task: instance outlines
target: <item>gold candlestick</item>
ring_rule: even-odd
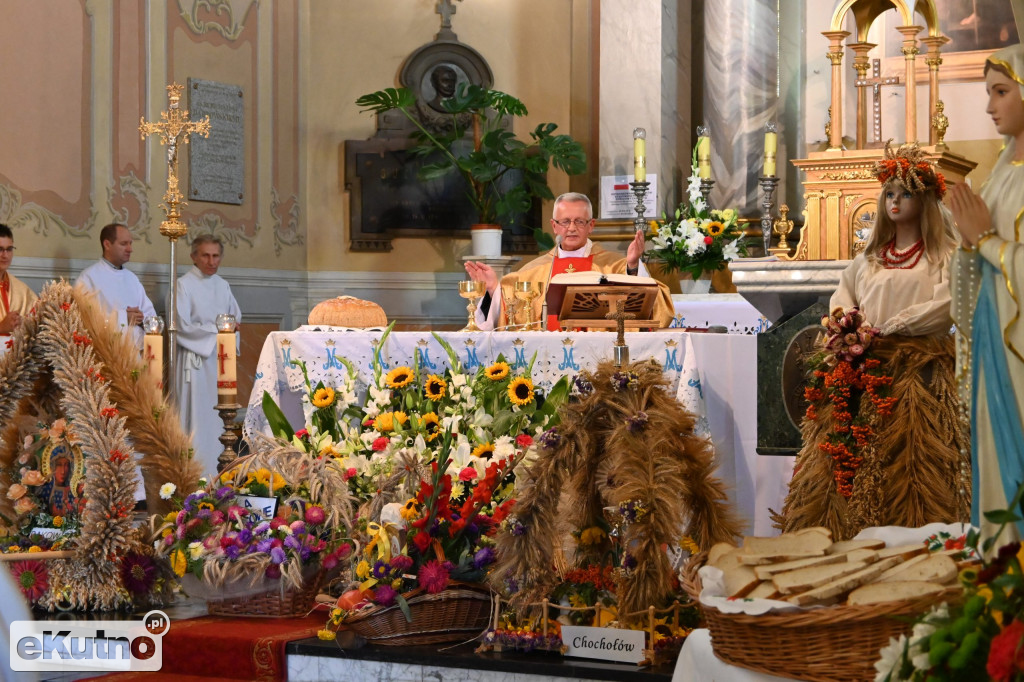
[[[475,322],[475,315],[477,307],[477,300],[483,297],[485,290],[484,282],[471,280],[459,281],[459,292],[460,296],[469,300],[467,307],[468,318],[467,325],[460,331],[467,332],[477,332],[482,331]]]
[[[526,316],[526,321],[524,324],[524,329],[529,330],[542,330],[541,321],[535,321],[533,318],[533,310],[532,301],[540,295],[543,284],[539,282],[521,281],[515,282],[515,296],[519,299],[525,302]]]

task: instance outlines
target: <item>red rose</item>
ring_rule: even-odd
[[[531,446],[533,442],[533,438],[527,434],[521,434],[516,437],[515,441],[518,446],[525,448]]]
[[[713,237],[709,236],[705,236],[704,241],[705,245],[710,245],[714,242]]]
[[[299,438],[300,439],[307,439],[309,438],[309,434],[307,430],[305,429],[301,429],[295,433],[295,436]]]
[[[993,680],[1000,682],[1007,682],[1013,679],[1016,671],[1024,670],[1024,651],[1021,647],[1021,638],[1024,633],[1024,624],[1019,620],[1015,620],[992,639],[986,670]]]
[[[372,442],[372,450],[376,452],[380,452],[386,449],[390,441],[388,437],[384,436],[380,436]]]

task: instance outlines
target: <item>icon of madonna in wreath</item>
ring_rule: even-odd
[[[49,479],[40,487],[39,499],[47,505],[48,512],[54,516],[66,516],[78,510],[76,492],[84,481],[84,458],[80,449],[62,440],[50,444],[41,456],[41,468],[43,475]]]

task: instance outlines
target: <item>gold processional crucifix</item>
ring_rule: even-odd
[[[176,303],[176,240],[187,235],[187,226],[181,222],[181,206],[187,205],[179,189],[178,170],[178,143],[187,144],[191,134],[200,134],[208,139],[210,130],[209,115],[198,121],[191,121],[188,110],[180,109],[180,102],[183,86],[177,83],[166,86],[169,102],[168,111],[161,112],[161,121],[154,123],[148,122],[141,116],[139,130],[142,141],[152,134],[158,134],[162,145],[166,145],[168,170],[167,191],[163,197],[165,203],[161,205],[166,215],[159,228],[160,234],[168,238],[170,246],[170,270],[168,315],[168,351],[165,355],[168,359],[167,368],[169,380],[165,382],[169,401],[173,396],[173,390],[175,373],[176,339],[177,330],[175,317]]]

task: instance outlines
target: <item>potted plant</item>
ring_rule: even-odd
[[[529,134],[533,141],[526,143],[501,126],[503,118],[525,116],[528,112],[524,104],[512,95],[463,82],[452,97],[442,100],[441,105],[451,118],[451,126],[444,133],[430,132],[415,115],[415,97],[408,88],[389,88],[362,96],[355,103],[364,110],[379,113],[397,109],[417,127],[418,145],[411,151],[418,156],[433,156],[437,159],[421,168],[420,179],[429,180],[454,172],[460,173],[467,185],[467,196],[477,213],[480,225],[515,226],[517,217],[528,211],[535,199],[554,199],[545,175],[551,165],[571,175],[579,174],[586,169],[586,158],[582,145],[567,134],[555,134],[556,123],[541,123]],[[534,236],[542,247],[551,248],[553,239],[538,227],[534,227]],[[458,148],[468,129],[472,129],[472,148],[467,154]],[[513,172],[522,180],[514,184],[507,182]]]
[[[695,149],[692,160],[692,171],[687,190],[687,196],[675,210],[671,218],[664,217],[656,228],[650,252],[652,259],[662,262],[665,272],[680,272],[680,285],[683,293],[708,293],[711,273],[725,268],[728,261],[747,254],[743,229],[738,224],[738,215],[736,209],[710,210],[701,193]],[[689,286],[692,281],[697,287]]]

